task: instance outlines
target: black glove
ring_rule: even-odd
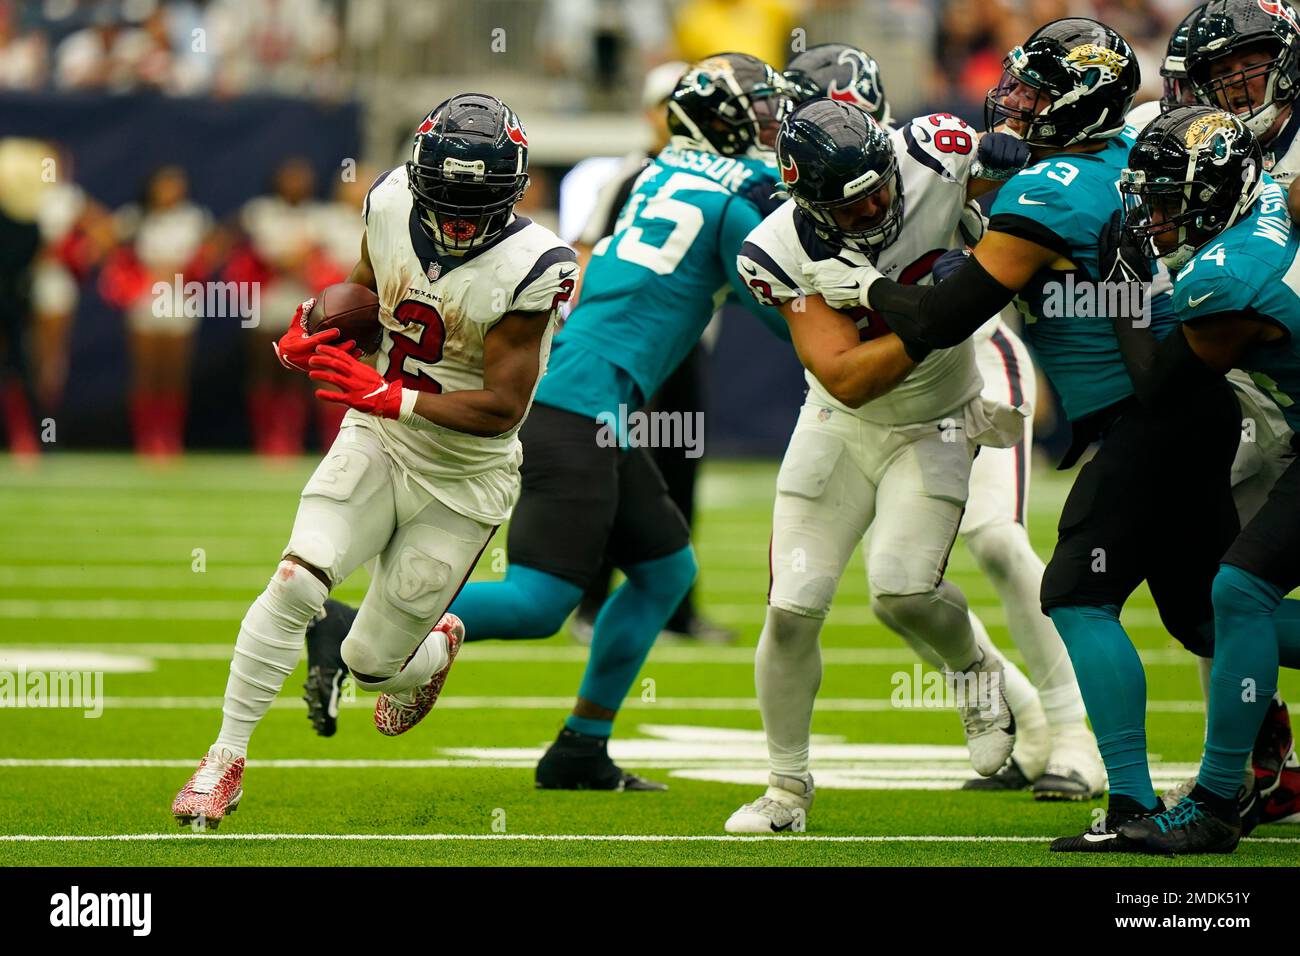
[[[776,184],[768,180],[760,178],[757,182],[746,188],[741,195],[755,206],[765,219],[785,202],[787,197],[782,193],[778,192]]]
[[[980,141],[975,162],[972,166],[971,175],[976,178],[997,181],[1004,181],[1009,179],[1025,167],[1030,158],[1030,148],[1023,140],[1009,133],[991,132],[983,136]]]
[[[1138,241],[1123,228],[1123,212],[1115,211],[1099,238],[1099,272],[1106,285],[1129,285],[1124,295],[1119,297],[1110,293],[1099,297],[1099,301],[1115,302],[1123,307],[1121,315],[1111,316],[1112,321],[1123,319],[1143,329],[1151,322],[1148,306],[1149,289],[1152,278],[1152,268]],[[1135,321],[1140,317],[1145,321]]]
[[[1151,264],[1144,254],[1137,240],[1123,229],[1123,212],[1115,211],[1099,238],[1099,273],[1106,283],[1123,283],[1136,282],[1144,286],[1150,282],[1152,277]]]
[[[969,250],[963,249],[948,250],[934,262],[931,271],[934,283],[942,282],[946,278],[961,268],[969,257]]]

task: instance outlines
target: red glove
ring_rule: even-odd
[[[390,419],[397,419],[401,411],[403,389],[400,382],[388,382],[373,368],[359,361],[346,350],[329,345],[320,345],[309,360],[310,379],[336,386],[341,391],[334,391],[322,388],[316,391],[316,397],[325,401],[341,403],[363,412]]]
[[[316,301],[314,297],[302,302],[295,313],[288,330],[273,346],[278,359],[285,368],[300,371],[307,371],[307,363],[319,345],[335,341],[342,333],[336,328],[322,330],[314,335],[308,335],[302,318],[310,312]],[[351,352],[355,347],[355,343],[350,341],[339,344],[339,348]]]

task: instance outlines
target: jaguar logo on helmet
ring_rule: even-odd
[[[1300,26],[1295,18],[1295,14],[1291,7],[1276,0],[1257,0],[1259,8],[1264,12],[1287,22],[1293,30],[1300,32]]]
[[[1197,118],[1189,126],[1185,135],[1185,145],[1189,151],[1208,153],[1213,162],[1221,165],[1230,155],[1232,143],[1238,138],[1238,123],[1227,113],[1216,113]]]
[[[787,186],[792,185],[798,181],[800,175],[796,162],[791,156],[787,163],[786,159],[778,157],[778,164],[780,168],[782,181]]]
[[[1080,76],[1087,87],[1092,88],[1117,81],[1128,62],[1128,58],[1112,49],[1091,44],[1083,44],[1070,50],[1064,61],[1067,67]]]

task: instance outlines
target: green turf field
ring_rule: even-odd
[[[1047,839],[1088,826],[1089,806],[1037,804],[1026,794],[972,794],[955,789],[969,775],[958,719],[951,710],[892,708],[893,675],[914,667],[899,641],[871,618],[860,560],[851,565],[824,633],[825,675],[814,725],[813,759],[819,792],[805,835],[726,839],[721,826],[732,809],[758,795],[766,778],[760,720],[753,698],[752,649],[763,617],[773,463],[708,465],[697,536],[704,608],[742,634],[739,647],[657,646],[620,719],[611,752],[621,763],[672,785],[668,793],[550,793],[532,789],[532,765],[559,726],[579,682],[586,651],[564,635],[543,641],[467,645],[434,712],[414,733],[392,740],[374,732],[367,694],[346,706],[337,737],[322,740],[311,733],[295,675],[253,740],[243,805],[214,835],[177,830],[168,806],[217,732],[229,655],[242,614],[272,572],[291,526],[297,494],[315,461],[272,467],[245,457],[195,456],[166,469],[123,457],[59,455],[23,470],[0,458],[0,672],[102,672],[102,715],[71,709],[0,709],[0,864],[722,864],[1077,865],[1081,863],[1182,863],[1121,855],[1092,860],[1048,854]],[[1185,776],[1198,758],[1203,726],[1195,666],[1162,629],[1145,591],[1133,599],[1124,617],[1148,664],[1150,745],[1158,787]],[[1229,859],[1191,859],[1197,865],[1293,864],[1300,859],[1300,826],[1264,826]],[[996,596],[959,545],[949,570],[1001,645],[1009,646]],[[1068,478],[1040,469],[1033,484],[1031,530],[1039,552],[1046,556]],[[504,534],[497,534],[475,577],[490,580],[504,569]],[[359,600],[366,583],[360,572],[338,594]],[[1300,699],[1300,681],[1284,673],[1283,693]]]

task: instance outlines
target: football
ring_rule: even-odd
[[[340,341],[354,340],[364,354],[370,354],[378,349],[382,338],[382,326],[379,321],[379,299],[373,291],[357,283],[343,282],[328,286],[321,291],[305,320],[305,326],[309,334],[336,327],[341,333]]]

